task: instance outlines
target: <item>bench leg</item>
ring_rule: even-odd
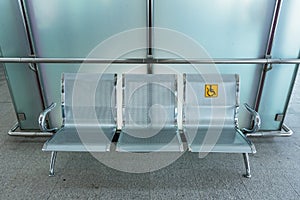
[[[50,168],[49,172],[49,176],[51,177],[55,175],[54,171],[55,163],[57,155],[57,152],[55,151],[54,150],[51,154]]]
[[[248,153],[243,153],[243,156],[246,169],[246,174],[242,175],[247,178],[251,178],[250,168],[249,157]]]

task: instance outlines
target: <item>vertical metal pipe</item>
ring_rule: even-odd
[[[153,23],[153,0],[147,0],[147,57],[148,59],[152,59],[153,57]],[[150,74],[152,73],[152,65],[154,64],[148,63],[147,66],[147,73]]]
[[[27,40],[29,47],[29,51],[30,55],[28,56],[34,57],[36,56],[36,52],[34,43],[34,39],[30,22],[28,15],[28,12],[26,8],[25,0],[18,0],[19,6],[20,11]],[[38,89],[42,105],[43,109],[44,109],[46,104],[45,102],[45,98],[41,84],[40,78],[38,70],[36,63],[32,63],[35,74],[36,80],[38,85]]]
[[[49,172],[49,176],[52,177],[55,175],[55,170],[54,172],[56,159],[57,155],[57,153],[58,152],[54,151],[52,152],[51,152],[50,167]]]
[[[276,0],[270,29],[268,37],[267,47],[266,48],[265,57],[266,59],[271,58],[273,44],[274,42],[275,35],[277,28],[279,18],[282,4],[282,0]],[[265,82],[267,72],[269,69],[270,64],[264,64],[260,79],[258,91],[255,104],[255,110],[258,111],[259,109],[260,104]]]
[[[251,178],[251,173],[250,166],[249,157],[248,153],[243,153],[243,157],[246,170],[246,174],[245,172],[244,177],[249,178]]]
[[[30,56],[35,56],[35,49],[33,43],[33,38],[31,28],[28,19],[28,13],[23,0],[19,0],[18,2],[23,24],[25,31],[26,37],[29,47],[30,52]]]

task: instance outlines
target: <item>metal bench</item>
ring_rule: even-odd
[[[62,105],[63,125],[44,145],[42,151],[51,151],[50,176],[54,176],[54,168],[57,152],[61,151],[76,152],[105,152],[110,151],[110,146],[117,127],[116,122],[116,75],[112,74],[74,74],[64,73],[62,79]],[[45,121],[46,115],[55,107],[55,103],[52,103],[45,111],[40,114],[39,120],[40,128],[44,131],[54,131],[57,129],[47,129]]]
[[[248,154],[256,152],[254,145],[245,136],[243,132],[256,132],[260,125],[259,114],[246,105],[247,110],[253,114],[253,129],[239,129],[237,117],[239,106],[239,75],[226,75],[212,74],[208,75],[184,74],[184,89],[183,118],[183,134],[186,138],[188,150],[194,152],[243,153],[246,169],[245,177],[251,177],[250,172],[249,158]],[[62,100],[63,126],[43,145],[43,151],[51,151],[50,176],[54,176],[54,165],[58,151],[89,152],[105,152],[110,151],[110,146],[117,127],[116,122],[116,74],[71,74],[65,73],[62,80]],[[122,111],[123,117],[123,123],[115,150],[119,152],[181,152],[185,150],[178,127],[177,114],[177,75],[172,74],[124,74],[122,78],[123,87],[122,96],[123,107]],[[43,131],[55,131],[58,129],[47,129],[45,121],[46,116],[56,105],[52,104],[41,114],[39,120],[40,126]]]
[[[183,125],[184,133],[187,139],[188,147],[191,152],[200,152],[204,153],[208,152],[229,153],[242,153],[243,155],[246,168],[246,172],[245,177],[251,177],[248,153],[255,153],[256,151],[254,145],[245,136],[243,132],[256,132],[260,126],[260,119],[258,114],[246,104],[245,105],[248,111],[252,112],[253,128],[251,129],[245,129],[241,130],[238,126],[239,93],[239,75],[229,75],[211,74],[207,75],[193,74],[184,74],[184,104],[183,109],[184,121]]]

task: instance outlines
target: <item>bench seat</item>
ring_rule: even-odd
[[[181,140],[180,135],[176,127],[171,127],[169,128],[165,128],[159,131],[155,128],[139,129],[131,130],[133,129],[127,130],[122,130],[118,141],[116,150],[120,152],[184,152],[183,143]],[[136,137],[135,133],[140,133],[138,137]],[[152,136],[149,137],[149,135],[154,135]],[[141,137],[144,135],[146,137]]]
[[[116,130],[116,126],[104,126],[100,127],[81,127],[77,128],[73,127],[65,127],[61,128],[58,132],[56,132],[54,136],[45,143],[42,149],[44,151],[58,151],[81,152],[87,152],[85,151],[94,152],[106,152],[110,150],[111,142]],[[80,133],[77,132],[79,128]]]

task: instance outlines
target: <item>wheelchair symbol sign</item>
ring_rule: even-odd
[[[206,84],[205,87],[205,97],[207,98],[218,97],[218,85],[216,84]]]

